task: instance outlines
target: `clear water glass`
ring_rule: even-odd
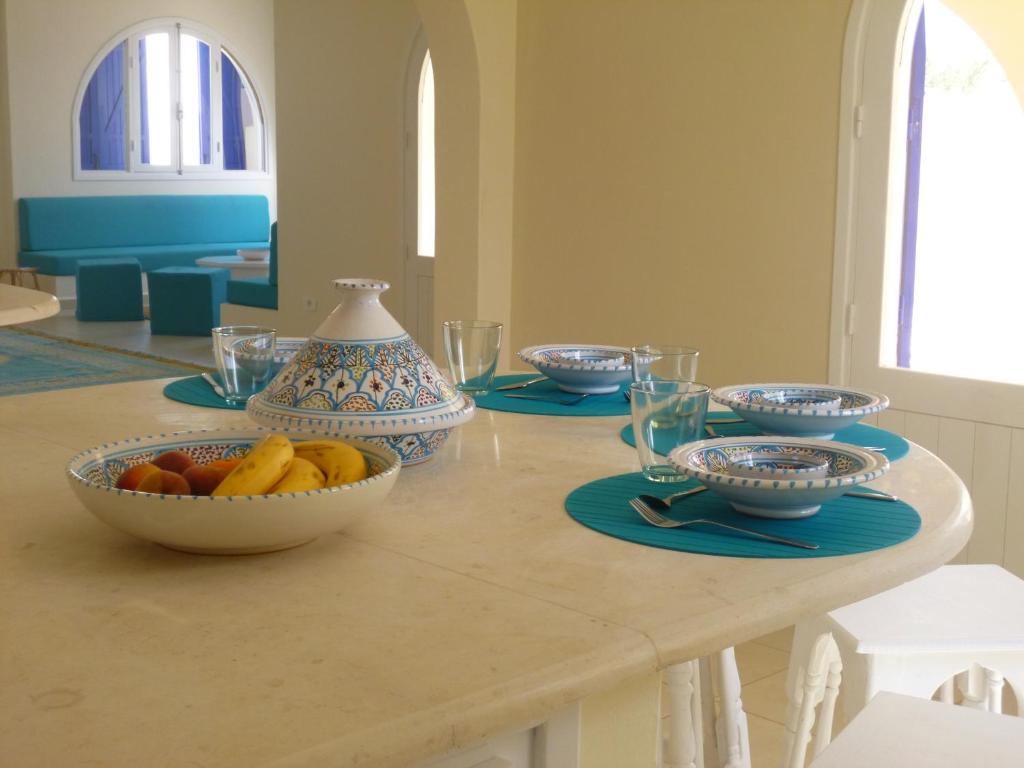
[[[703,438],[709,398],[709,387],[699,383],[675,380],[637,381],[630,385],[632,419],[636,445],[644,477],[654,482],[681,482],[687,478],[668,463],[666,457],[674,448]]]
[[[274,364],[276,333],[274,329],[256,326],[225,326],[212,329],[214,355],[222,382],[226,400],[233,403],[245,403],[249,397],[261,391],[269,382],[277,368]]]
[[[479,320],[452,320],[442,322],[444,345],[451,382],[461,391],[468,394],[484,394],[492,388],[500,349],[503,327],[502,323]]]
[[[633,381],[670,380],[696,382],[699,351],[690,347],[671,345],[653,345],[649,344],[631,347]]]

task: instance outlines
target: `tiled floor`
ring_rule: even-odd
[[[752,763],[752,768],[776,768],[781,764],[786,702],[785,686],[793,631],[792,627],[735,647],[742,686],[741,694],[748,720]]]
[[[53,317],[26,324],[27,328],[56,336],[177,360],[210,367],[214,366],[210,337],[151,335],[148,320],[123,322],[81,322],[75,319],[74,310],[65,310]]]

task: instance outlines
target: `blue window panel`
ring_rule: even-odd
[[[221,57],[222,87],[222,115],[224,158],[224,170],[243,170],[247,169],[245,148],[244,123],[242,110],[243,98],[249,98],[243,93],[244,83],[238,71],[228,56],[222,53]]]
[[[910,368],[918,229],[922,131],[924,102],[926,50],[925,14],[923,8],[915,34],[911,70],[908,121],[905,200],[897,334],[897,367]]]
[[[200,40],[198,44],[199,52],[200,104],[200,163],[206,165],[211,163],[211,130],[210,119],[211,105],[210,82],[210,47]]]
[[[124,86],[125,82],[124,55],[125,43],[114,48],[103,60],[94,73],[84,94],[79,116],[81,170],[126,170],[125,113]]]
[[[139,41],[140,103],[140,128],[141,140],[140,144],[141,160],[142,164],[148,164],[150,159],[149,144],[149,131],[147,81],[145,74],[147,70],[146,53],[146,42],[144,38]]]

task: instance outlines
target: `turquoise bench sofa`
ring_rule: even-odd
[[[270,251],[268,277],[262,277],[240,278],[229,280],[227,286],[227,303],[271,309],[278,309],[278,252],[277,221],[271,227]]]
[[[37,268],[41,274],[60,276],[75,275],[78,260],[104,258],[136,258],[144,272],[171,266],[194,266],[196,259],[206,256],[234,254],[238,248],[267,248],[270,223],[267,197],[259,195],[138,195],[134,196],[103,196],[22,198],[18,201],[20,238],[19,266]]]

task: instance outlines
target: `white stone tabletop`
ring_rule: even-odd
[[[187,406],[162,397],[162,380],[0,398],[0,517],[4,552],[0,578],[0,737],[6,761],[16,766],[398,766],[540,721],[570,704],[666,666],[727,647],[883,590],[934,569],[956,555],[971,533],[971,505],[963,484],[940,460],[917,446],[873,487],[897,493],[918,510],[924,524],[916,537],[893,548],[848,557],[775,560],[716,558],[649,548],[601,535],[574,522],[562,508],[566,494],[589,480],[639,469],[635,452],[617,436],[626,417],[549,417],[480,410],[431,461],[403,469],[391,496],[349,528],[287,552],[241,557],[191,556],[132,538],[102,524],[79,504],[64,478],[64,465],[80,449],[134,435],[248,424],[244,413]]]

